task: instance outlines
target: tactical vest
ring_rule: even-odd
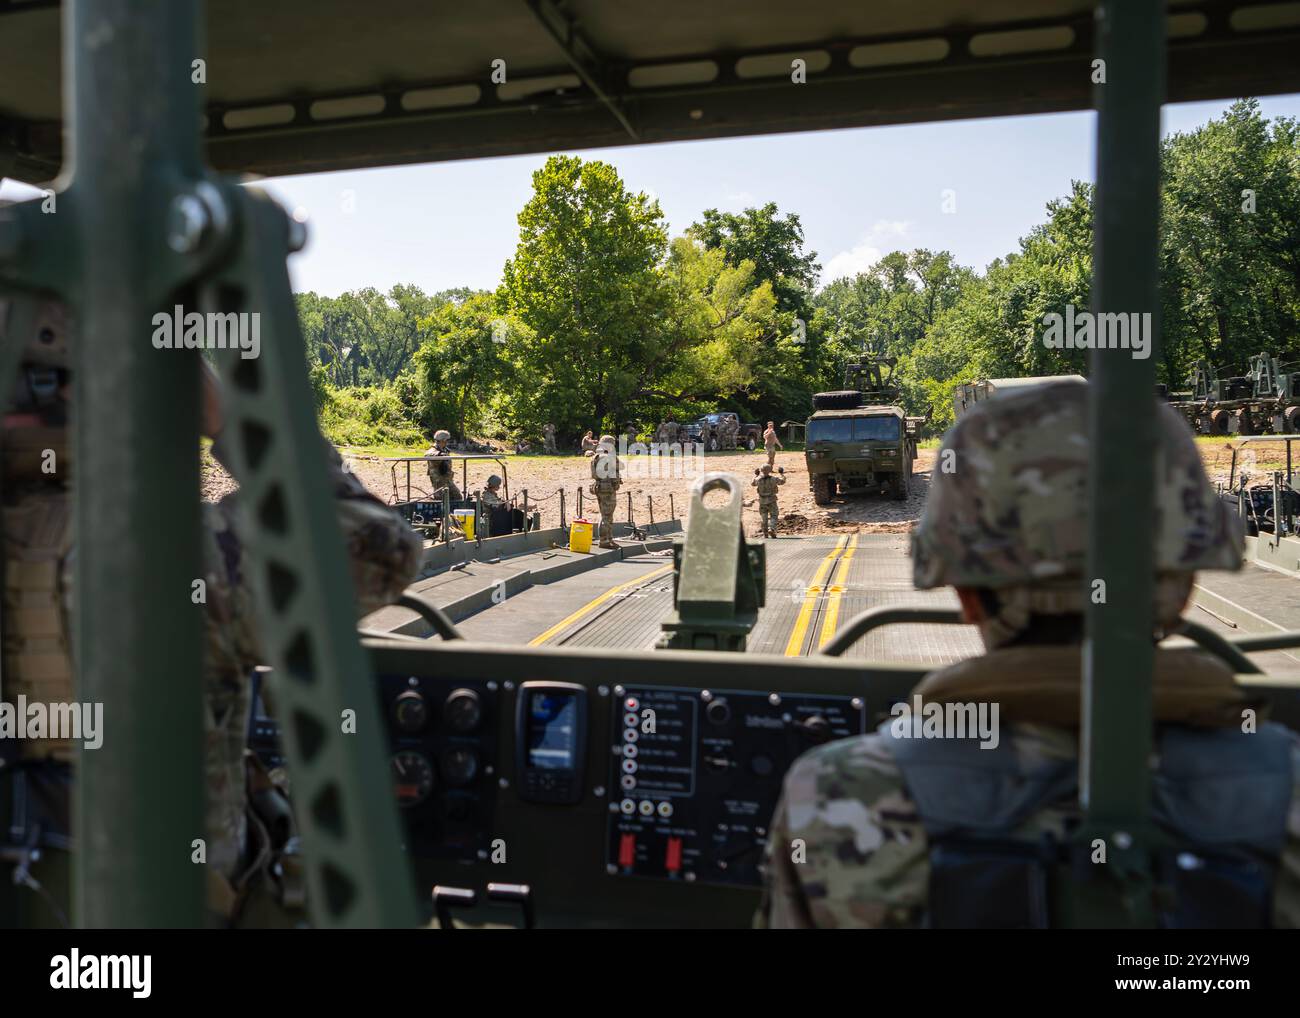
[[[63,599],[65,563],[72,543],[72,501],[64,489],[35,489],[3,508],[4,589],[3,594],[3,697],[13,705],[22,694],[29,703],[72,703],[74,699],[73,667]],[[19,755],[26,759],[52,758],[70,762],[73,752],[71,740],[21,739]]]
[[[892,734],[889,721],[880,728],[920,816],[929,844],[930,877],[926,925],[932,928],[1049,928],[1061,924],[1052,903],[1061,882],[1096,875],[1087,845],[1017,839],[1015,832],[1036,812],[1077,799],[1078,760],[1019,759],[1012,740],[1004,737],[996,748],[980,749],[978,740],[903,738]],[[1270,926],[1273,886],[1293,791],[1293,736],[1279,724],[1265,723],[1252,735],[1233,729],[1201,729],[1169,725],[1156,729],[1157,762],[1152,771],[1152,819],[1167,843],[1153,851],[1153,883],[1169,892],[1157,906],[1157,921],[1164,928],[1257,928]]]
[[[621,485],[621,478],[619,474],[619,461],[617,455],[613,453],[597,453],[592,461],[591,473],[593,478],[592,492],[597,493],[608,493],[616,491]]]

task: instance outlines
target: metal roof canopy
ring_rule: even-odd
[[[676,0],[634,5],[582,0],[436,0],[415,4],[402,0],[286,2],[215,0],[207,5],[206,40],[195,53],[171,54],[186,65],[203,59],[207,161],[217,170],[271,175],[608,146],[1091,108],[1090,66],[1095,50],[1093,4],[1083,0],[938,0],[900,3],[757,0],[735,5]],[[1167,5],[1169,102],[1300,91],[1300,20],[1293,3],[1172,2]],[[58,0],[0,0],[0,173],[37,183],[53,178],[61,162],[62,75]],[[791,88],[791,61],[805,59],[808,84]],[[505,83],[493,82],[494,61],[504,61]]]

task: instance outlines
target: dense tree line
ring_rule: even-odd
[[[416,286],[358,290],[333,299],[300,293],[298,303],[323,419],[332,433],[354,440],[412,441],[438,425],[460,434],[537,437],[548,420],[569,440],[585,430],[692,417],[715,408],[737,410],[746,420],[802,419],[816,390],[839,387],[842,364],[869,348],[895,358],[909,410],[934,405],[936,426],[950,422],[952,386],[979,377],[1086,372],[1086,351],[1048,348],[1042,340],[1044,315],[1089,307],[1093,188],[1081,181],[1046,207],[1046,220],[980,274],[941,250],[892,251],[863,273],[818,286],[817,254],[806,249],[799,217],[770,204],[731,214],[709,209],[680,237],[670,237],[657,201],[628,191],[612,165],[555,156],[533,176],[533,196],[519,214],[520,241],[494,293],[456,289],[427,296]],[[1254,100],[1242,100],[1218,120],[1163,142],[1161,343],[1157,368],[1160,379],[1177,389],[1200,358],[1234,374],[1260,349],[1290,355],[1300,346],[1300,130],[1294,118],[1264,121]]]

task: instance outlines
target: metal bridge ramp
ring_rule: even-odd
[[[767,542],[767,598],[747,645],[748,653],[800,656],[812,654],[831,639],[841,625],[866,608],[906,606],[955,609],[958,601],[950,591],[918,591],[912,586],[906,534],[847,534],[779,538]],[[488,607],[459,624],[467,639],[499,643],[649,649],[660,638],[660,624],[672,609],[672,575],[662,558],[634,554],[619,562],[521,593]],[[973,627],[945,625],[895,625],[873,630],[848,652],[863,659],[942,665],[983,651]]]

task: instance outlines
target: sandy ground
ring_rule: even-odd
[[[921,449],[914,467],[911,496],[902,503],[881,495],[837,499],[822,508],[813,502],[802,452],[779,452],[776,465],[785,467],[787,482],[780,490],[781,532],[790,534],[906,532],[912,530],[924,510],[936,449]],[[573,519],[578,488],[583,488],[584,512],[590,519],[595,516],[594,500],[586,490],[589,480],[588,459],[576,456],[506,456],[510,493],[518,497],[527,488],[530,506],[540,504],[544,525],[559,525],[559,489],[565,490],[566,518]],[[686,476],[673,476],[673,469],[650,469],[649,457],[633,458],[619,496],[618,520],[626,520],[628,492],[637,524],[649,522],[648,498],[653,500],[654,520],[669,518],[669,495],[676,515],[682,516],[688,504],[690,486],[698,470]],[[704,470],[728,472],[740,476],[746,483],[744,518],[747,532],[758,533],[757,496],[749,486],[755,468],[765,461],[764,453],[743,451],[705,454],[700,465]],[[395,501],[392,465],[377,456],[343,449],[344,461],[371,491],[384,502]],[[1212,483],[1226,483],[1232,452],[1224,442],[1199,442],[1200,451]],[[236,488],[234,480],[204,451],[203,497],[213,501]],[[1255,457],[1252,472],[1263,482],[1263,472],[1286,467],[1283,443],[1258,443],[1246,455]],[[470,490],[480,487],[496,466],[485,461],[469,466]],[[412,497],[428,494],[427,478],[418,463],[412,469]],[[405,497],[405,467],[398,470],[398,497]],[[1300,464],[1300,449],[1296,450],[1298,468]]]
[[[848,531],[879,532],[910,531],[923,510],[934,450],[921,450],[914,471],[911,496],[902,503],[880,495],[836,500],[830,505],[818,508],[813,501],[802,452],[778,452],[776,465],[785,469],[787,481],[779,493],[782,533],[807,534]],[[589,461],[582,456],[506,456],[510,494],[517,497],[527,488],[530,507],[539,503],[544,525],[559,525],[559,490],[564,489],[567,519],[573,519],[578,489],[582,487],[584,515],[595,515],[595,501],[586,489],[590,482]],[[669,518],[670,506],[680,518],[688,507],[690,486],[700,469],[688,471],[686,476],[647,457],[632,457],[620,492],[618,520],[626,520],[629,493],[637,525],[648,523],[652,498],[655,521]],[[757,493],[749,486],[754,470],[766,460],[764,452],[714,452],[700,457],[702,470],[728,472],[742,477],[746,486],[744,518],[747,531],[758,533]],[[394,502],[393,465],[376,456],[342,450],[347,464],[368,489],[385,502]],[[204,452],[203,497],[212,501],[237,488],[232,478]],[[469,489],[477,489],[496,468],[489,460],[469,465]],[[427,476],[418,463],[412,468],[412,498],[428,492]],[[398,465],[398,496],[406,497],[405,466]]]

